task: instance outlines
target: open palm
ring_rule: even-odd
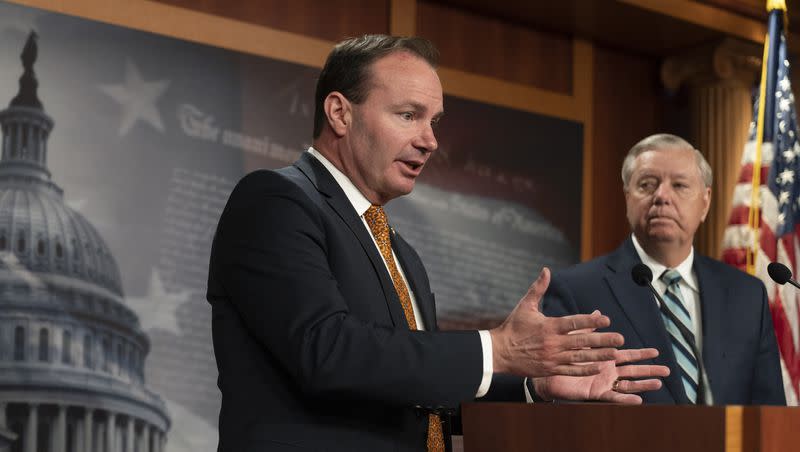
[[[546,399],[606,401],[615,403],[630,404],[641,404],[642,400],[638,393],[660,389],[662,383],[658,377],[665,377],[669,375],[669,368],[665,366],[653,365],[628,364],[657,357],[659,352],[655,349],[635,349],[617,350],[614,360],[597,363],[600,367],[600,374],[588,376],[568,376],[558,375],[534,379],[534,388],[539,396]],[[619,381],[615,388],[614,382]]]

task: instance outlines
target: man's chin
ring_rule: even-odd
[[[403,196],[409,194],[414,190],[416,178],[403,177],[393,188],[396,194],[397,192],[399,196]]]
[[[644,233],[637,233],[636,235],[643,240],[653,242],[668,242],[678,240],[678,232],[674,226],[670,225],[652,225],[652,224],[640,231]]]
[[[676,234],[670,231],[648,231],[647,236],[647,240],[653,243],[666,244],[673,242],[676,242],[678,238]]]
[[[389,200],[393,199],[410,194],[413,190],[415,184],[412,180],[410,183],[397,184],[391,187],[387,192],[386,198]]]

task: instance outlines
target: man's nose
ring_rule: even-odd
[[[661,204],[670,203],[674,193],[669,183],[660,183],[656,189],[654,193],[654,197],[653,201],[657,204]]]
[[[425,152],[431,152],[435,151],[438,147],[438,143],[434,132],[431,123],[423,126],[416,138],[415,142],[413,144],[418,150]]]

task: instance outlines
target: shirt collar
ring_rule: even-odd
[[[692,269],[693,265],[694,251],[693,246],[687,258],[678,265],[674,269],[678,271],[686,285],[696,292],[699,292],[696,278]],[[660,263],[646,253],[633,233],[631,237],[637,253],[643,263],[650,268],[654,275],[655,279],[659,279],[661,275],[668,267]]]
[[[317,159],[329,172],[343,191],[345,195],[359,216],[362,216],[371,207],[371,203],[357,188],[347,176],[343,173],[318,151],[312,145],[307,152]]]

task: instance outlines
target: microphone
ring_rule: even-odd
[[[778,262],[773,262],[768,265],[768,273],[771,279],[778,284],[783,285],[787,282],[796,287],[800,289],[800,284],[792,278],[792,273],[790,269],[784,265]]]
[[[636,284],[643,287],[648,285],[653,291],[658,299],[660,297],[654,289],[651,284],[653,277],[652,270],[643,263],[639,263],[632,268],[631,273],[633,279]]]
[[[651,269],[646,265],[642,263],[637,263],[631,270],[631,275],[634,282],[638,285],[644,287],[648,287],[657,300],[659,305],[660,312],[665,316],[669,318],[678,329],[682,337],[690,347],[696,358],[698,366],[699,380],[697,394],[697,404],[705,404],[704,387],[704,366],[692,332],[667,308],[663,299],[656,289],[652,286],[653,275]]]

